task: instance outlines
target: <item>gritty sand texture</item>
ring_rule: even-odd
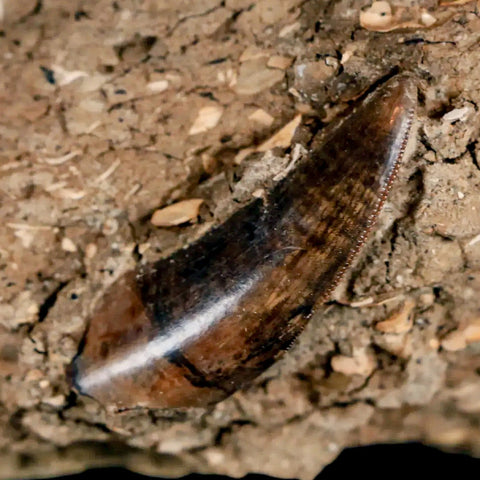
[[[219,473],[237,476],[252,472],[310,480],[346,446],[378,442],[416,440],[480,455],[480,168],[478,139],[480,90],[480,17],[476,2],[417,2],[397,1],[386,32],[375,31],[378,19],[368,0],[225,0],[172,1],[164,0],[0,0],[0,415],[1,478],[60,474],[98,465],[120,464],[144,473],[174,476],[190,472]],[[292,158],[302,150],[314,130],[342,115],[346,107],[375,83],[396,70],[410,72],[418,79],[419,100],[413,156],[404,165],[373,236],[325,310],[316,314],[296,345],[252,386],[211,409],[181,412],[135,410],[119,413],[70,392],[64,371],[77,351],[90,314],[110,284],[142,257],[145,262],[164,256],[202,234],[287,169]],[[168,227],[151,225],[150,216],[170,204],[189,199],[205,199],[198,207],[199,222]],[[300,113],[304,115],[290,150],[259,148]]]

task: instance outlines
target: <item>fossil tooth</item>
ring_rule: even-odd
[[[91,319],[80,351],[71,366],[72,384],[77,391],[95,398],[104,404],[125,408],[140,406],[161,408],[203,406],[218,402],[252,381],[278,358],[303,329],[316,305],[326,301],[372,228],[389,191],[409,139],[416,102],[415,85],[408,76],[398,76],[381,85],[342,121],[327,129],[318,145],[314,142],[308,158],[299,164],[261,198],[257,198],[192,244],[164,259],[123,276],[108,291]]]

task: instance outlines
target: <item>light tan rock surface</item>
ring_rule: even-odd
[[[0,367],[0,476],[5,478],[60,474],[102,464],[120,463],[141,472],[173,476],[193,471],[235,475],[257,472],[282,477],[311,479],[346,446],[387,441],[419,440],[480,455],[480,396],[480,167],[478,138],[480,93],[480,22],[475,2],[440,7],[435,0],[419,2],[424,20],[441,19],[426,28],[404,28],[382,33],[361,28],[359,14],[370,6],[369,1],[231,0],[171,1],[153,0],[85,0],[81,2],[0,0],[4,17],[0,26]],[[137,410],[119,414],[69,392],[64,370],[75,354],[93,307],[114,279],[135,264],[135,252],[150,260],[173,251],[201,234],[235,206],[235,193],[261,192],[266,167],[284,171],[292,157],[278,152],[253,153],[235,167],[235,156],[246,149],[253,152],[299,113],[314,113],[293,141],[306,144],[316,119],[332,120],[374,83],[396,69],[414,73],[419,83],[418,138],[414,156],[405,164],[369,244],[336,293],[334,303],[314,317],[296,345],[253,386],[207,411],[174,412]],[[149,221],[154,210],[190,198],[205,198],[200,223],[168,228],[154,228]],[[231,185],[233,167],[248,179],[248,185]],[[391,11],[408,13],[409,1],[398,0]]]

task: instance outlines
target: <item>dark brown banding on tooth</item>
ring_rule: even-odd
[[[389,81],[370,96],[349,116],[323,136],[322,143],[313,147],[308,159],[300,164],[269,192],[265,202],[257,198],[196,242],[165,259],[124,276],[111,287],[89,325],[82,350],[73,362],[73,383],[76,389],[105,403],[123,408],[139,406],[156,407],[204,406],[219,401],[251,381],[273,363],[303,329],[314,306],[326,300],[365,240],[376,219],[394,178],[408,139],[415,105],[415,90],[410,79],[402,77]]]

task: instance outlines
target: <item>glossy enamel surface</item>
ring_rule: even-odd
[[[80,352],[73,363],[73,385],[79,392],[120,408],[205,406],[220,401],[258,376],[287,348],[302,330],[315,306],[325,301],[365,240],[376,219],[393,180],[408,139],[415,105],[415,88],[407,77],[389,80],[371,95],[349,116],[335,127],[330,128],[321,144],[313,147],[308,159],[301,163],[268,193],[266,200],[256,199],[193,244],[156,263],[127,274],[112,286],[91,320]]]

